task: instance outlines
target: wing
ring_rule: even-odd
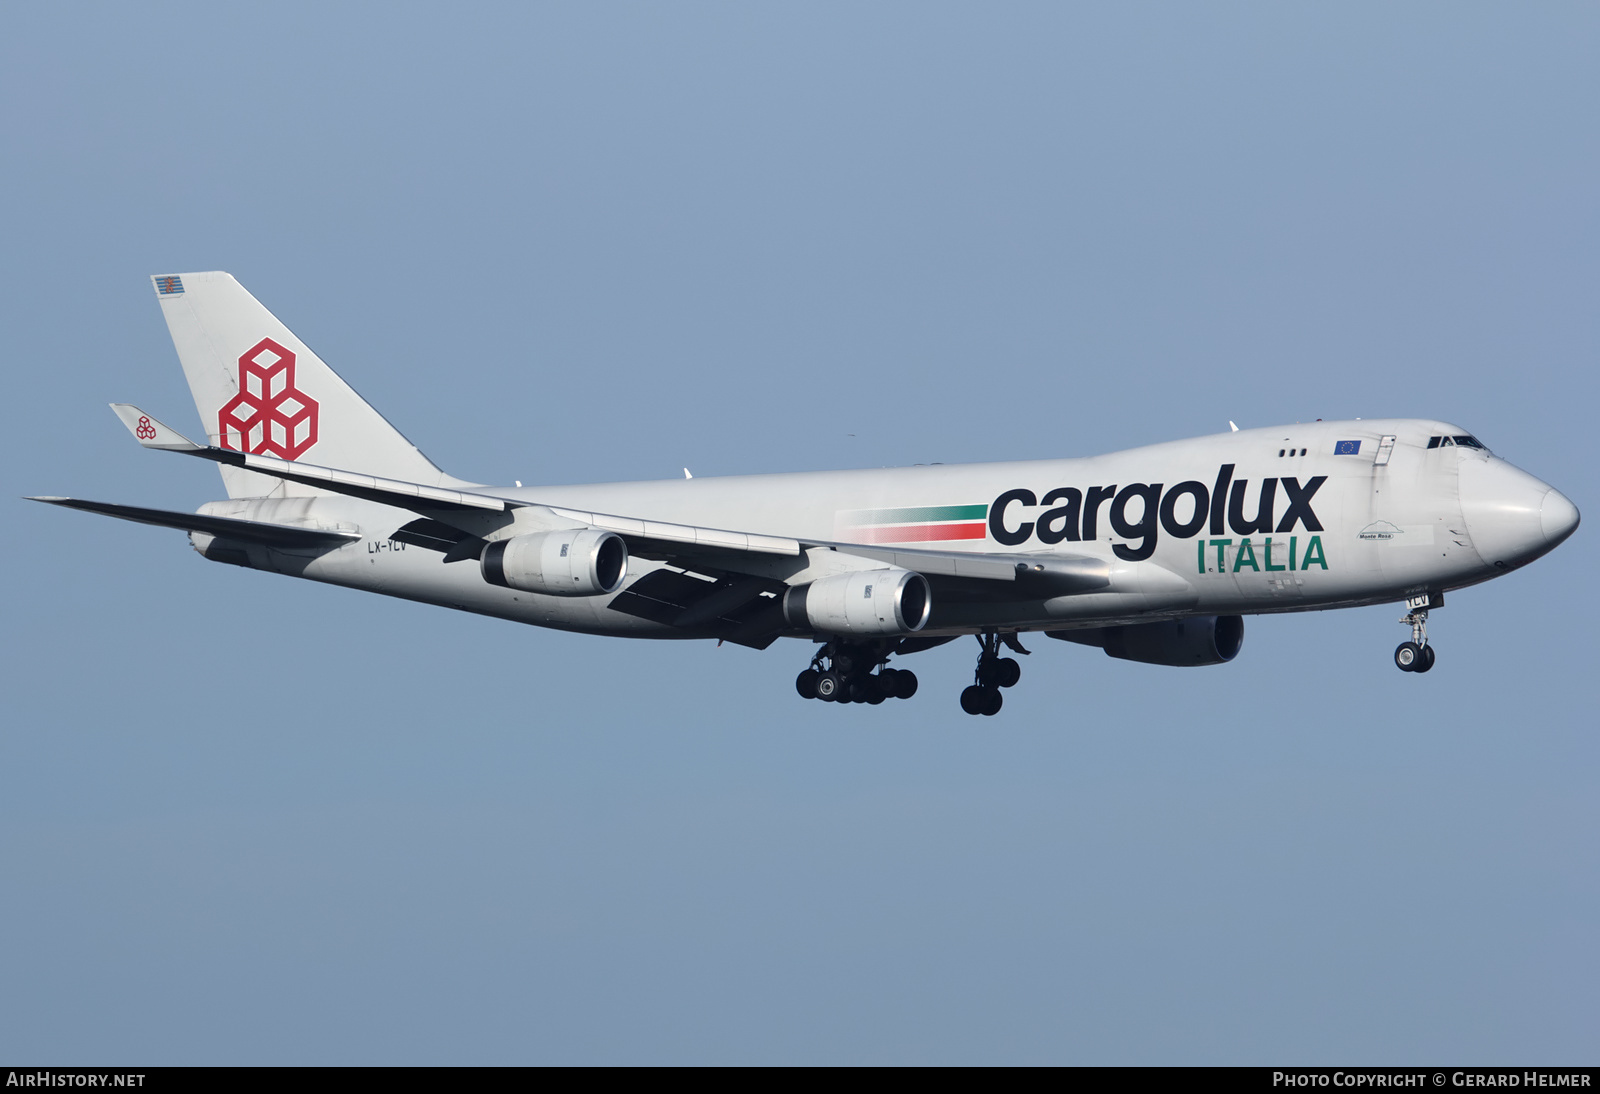
[[[547,505],[474,490],[449,490],[193,443],[129,404],[111,405],[144,447],[176,451],[330,491],[412,511],[419,517],[395,532],[396,540],[444,553],[446,563],[480,557],[488,536],[524,518],[531,526],[557,527],[590,526],[618,534],[635,556],[668,564],[632,582],[610,605],[615,610],[743,644],[765,646],[784,628],[780,602],[783,590],[821,565],[825,574],[889,564],[922,573],[940,598],[958,601],[1039,599],[1097,591],[1110,585],[1109,567],[1103,560],[1085,557],[1029,556],[930,551],[786,537],[660,522]]]
[[[357,533],[314,529],[246,520],[147,508],[61,497],[41,496],[27,499],[146,524],[258,543],[282,549],[332,549],[362,537]]]

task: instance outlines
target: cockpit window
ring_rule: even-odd
[[[1427,447],[1431,449],[1443,447],[1467,447],[1487,451],[1487,447],[1471,435],[1445,435],[1430,437]]]

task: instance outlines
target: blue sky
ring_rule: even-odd
[[[45,1063],[564,1063],[568,1062],[1559,1063],[1592,1058],[1600,985],[1592,551],[1589,528],[1535,566],[1452,597],[1430,627],[1440,663],[1426,678],[1394,671],[1397,607],[1249,620],[1240,659],[1218,669],[1160,670],[1040,638],[1000,718],[971,720],[954,703],[976,649],[966,642],[916,657],[923,688],[913,702],[841,709],[798,700],[790,683],[809,653],[568,636],[205,563],[177,534],[15,501],[40,492],[187,509],[221,494],[213,469],[138,451],[104,403],[131,399],[185,430],[195,417],[146,274],[229,269],[445,469],[471,479],[557,483],[1090,454],[1227,428],[1336,417],[1440,416],[1597,512],[1593,418],[1600,279],[1600,14],[1588,5],[687,5],[9,7],[0,34],[8,399],[4,444],[6,728],[0,734],[0,1058]]]

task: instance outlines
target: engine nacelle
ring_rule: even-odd
[[[1050,637],[1101,647],[1109,656],[1144,663],[1171,666],[1214,665],[1230,661],[1240,652],[1243,636],[1243,621],[1241,616],[1206,616],[1144,624],[1080,630],[1049,632]]]
[[[909,634],[919,630],[927,623],[931,609],[931,595],[927,580],[917,572],[896,568],[852,572],[820,579],[807,585],[790,588],[783,597],[783,609],[786,621],[792,626],[840,636]]]
[[[523,591],[559,596],[591,596],[616,592],[626,576],[628,553],[624,541],[615,533],[589,528],[523,534],[488,544],[481,557],[481,569],[484,579],[492,584]]]

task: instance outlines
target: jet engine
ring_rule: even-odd
[[[790,588],[783,596],[784,619],[792,626],[840,636],[908,634],[922,629],[931,612],[931,595],[927,580],[920,573],[896,568],[852,572],[820,579],[807,585]]]
[[[492,542],[483,551],[480,568],[486,582],[511,589],[557,596],[589,596],[613,593],[620,587],[626,574],[628,554],[625,542],[615,533],[589,528],[525,534]]]
[[[1109,656],[1144,663],[1172,666],[1214,665],[1231,661],[1242,647],[1243,621],[1241,616],[1205,616],[1143,624],[1079,630],[1047,632],[1050,637],[1103,648]]]

